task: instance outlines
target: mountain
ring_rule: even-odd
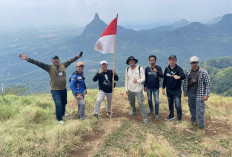
[[[153,54],[157,56],[157,64],[164,68],[168,64],[167,59],[170,54],[176,54],[178,59],[178,64],[184,68],[188,68],[189,66],[188,60],[191,56],[196,55],[203,61],[213,58],[232,55],[232,14],[226,14],[216,23],[208,25],[198,22],[194,22],[187,24],[187,20],[183,20],[177,25],[162,26],[150,29],[142,30],[137,31],[133,29],[124,28],[123,26],[118,26],[116,45],[116,70],[120,77],[120,79],[116,86],[123,86],[124,82],[124,70],[127,66],[125,63],[127,58],[132,55],[139,59],[138,64],[142,66],[148,66],[148,56]],[[39,91],[49,90],[49,77],[44,71],[31,64],[22,61],[18,59],[18,53],[26,51],[29,56],[46,63],[50,63],[50,58],[55,55],[60,56],[62,62],[74,56],[80,51],[84,52],[83,58],[79,59],[85,62],[86,79],[88,88],[97,88],[97,83],[92,82],[92,77],[99,68],[99,62],[105,58],[109,63],[109,68],[112,68],[112,63],[113,59],[112,54],[103,54],[94,51],[94,47],[95,43],[105,29],[107,25],[96,13],[93,19],[84,29],[79,35],[65,36],[65,38],[61,38],[58,36],[51,36],[52,33],[48,34],[35,33],[32,37],[27,37],[33,34],[31,32],[30,34],[22,33],[16,37],[10,38],[10,36],[0,37],[1,40],[0,45],[0,64],[2,73],[0,77],[0,82],[3,82],[7,86],[20,83],[24,86],[29,86],[30,90]],[[68,68],[67,72],[68,78],[75,69],[75,66],[72,65]],[[3,41],[7,39],[7,43]]]
[[[189,24],[190,22],[185,19],[180,19],[182,20],[179,20],[173,23],[172,25],[175,29],[178,28],[183,27]]]

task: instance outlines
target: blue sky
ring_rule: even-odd
[[[123,26],[132,27],[139,27],[161,25],[169,24],[180,19],[186,18],[189,21],[197,21],[204,22],[216,17],[224,15],[226,13],[232,13],[232,0],[0,0],[0,29],[15,28],[37,27],[58,26],[67,26],[71,25],[79,27],[82,27],[89,23],[93,18],[95,13],[99,13],[100,18],[104,20],[107,23],[115,17],[118,12],[119,15],[119,24]]]

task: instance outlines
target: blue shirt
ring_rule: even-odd
[[[78,93],[84,93],[85,89],[86,89],[85,82],[85,76],[84,78],[83,73],[81,74],[77,72],[73,74],[71,79],[70,86],[71,89],[73,93],[74,94],[76,95]]]

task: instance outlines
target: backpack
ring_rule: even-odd
[[[140,65],[139,68],[139,75],[141,78],[140,73]],[[127,72],[128,74],[129,67],[127,67]]]

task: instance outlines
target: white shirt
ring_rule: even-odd
[[[140,67],[140,74],[139,71],[139,67],[137,64],[136,66],[133,70],[130,66],[128,70],[126,68],[125,73],[125,88],[127,92],[128,90],[132,92],[141,92],[139,91],[143,90],[144,86],[143,82],[145,81],[145,76],[144,71],[142,67]],[[137,79],[137,83],[135,83],[133,82],[134,78]]]

